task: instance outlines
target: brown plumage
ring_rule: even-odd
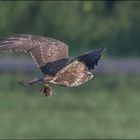
[[[33,35],[26,35],[22,34],[24,35],[14,35],[8,38],[2,39],[0,41],[0,51],[6,51],[25,52],[30,53],[35,62],[42,72],[43,72],[44,76],[30,81],[23,81],[19,82],[19,84],[24,85],[29,85],[41,82],[46,86],[40,91],[46,94],[44,95],[51,96],[52,94],[52,90],[50,86],[50,84],[55,84],[55,85],[71,87],[74,86],[78,86],[84,83],[93,78],[93,70],[95,65],[97,65],[101,55],[105,50],[106,49],[99,49],[88,52],[69,61],[68,58],[68,48],[67,44],[64,43],[52,38]]]

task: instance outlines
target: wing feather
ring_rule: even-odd
[[[0,39],[0,51],[5,51],[12,52],[10,51],[17,52],[25,52],[30,53],[33,59],[37,65],[46,75],[48,70],[50,75],[51,71],[47,69],[51,69],[52,71],[51,63],[53,64],[53,68],[55,67],[59,67],[60,63],[58,64],[56,64],[58,60],[64,60],[64,63],[61,64],[65,65],[67,63],[68,59],[68,46],[64,43],[52,38],[39,36],[33,35],[29,35],[22,34],[18,35],[12,35],[11,37],[3,39]],[[52,62],[56,62],[54,67],[54,63]],[[49,62],[49,68],[48,65],[47,65]],[[57,69],[59,68],[54,68]],[[61,65],[60,67],[62,67]],[[44,69],[45,67],[45,71]]]
[[[78,60],[80,62],[85,64],[85,65],[88,69],[89,70],[93,70],[96,64],[97,66],[98,64],[98,62],[102,54],[106,49],[107,48],[101,48],[103,49],[99,49],[88,52],[82,55],[77,57],[73,60],[72,59],[72,63],[73,61],[77,61]]]

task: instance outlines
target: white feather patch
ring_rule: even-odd
[[[30,52],[30,54],[32,57],[37,66],[38,67],[39,67],[38,63],[37,63],[35,58],[33,54]]]

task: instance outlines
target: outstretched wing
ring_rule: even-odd
[[[2,39],[0,39],[0,51],[6,51],[25,52],[29,52],[33,58],[38,67],[40,67],[41,70],[44,74],[49,75],[53,75],[63,67],[65,66],[68,61],[68,46],[64,43],[52,38],[47,37],[43,37],[34,35],[28,35],[23,34],[19,35],[14,35],[8,38]]]
[[[77,61],[83,64],[87,67],[88,70],[93,70],[95,66],[96,65],[97,65],[100,58],[102,54],[106,49],[107,48],[102,48],[100,49],[94,50],[86,53],[73,59],[72,62]]]

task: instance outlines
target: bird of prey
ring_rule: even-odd
[[[17,52],[21,52],[30,53],[33,59],[44,75],[40,78],[37,78],[29,81],[25,81],[17,82],[21,85],[25,85],[23,86],[39,83],[43,83],[43,87],[41,90],[42,93],[47,96],[51,96],[52,94],[52,90],[51,85],[56,85],[70,87],[78,86],[84,83],[93,78],[94,73],[93,72],[94,67],[98,64],[98,61],[105,50],[105,48],[97,49],[86,53],[74,58],[75,59],[69,60],[68,57],[68,45],[62,42],[55,39],[49,37],[45,37],[36,35],[17,34],[3,39],[0,39],[0,51]]]

